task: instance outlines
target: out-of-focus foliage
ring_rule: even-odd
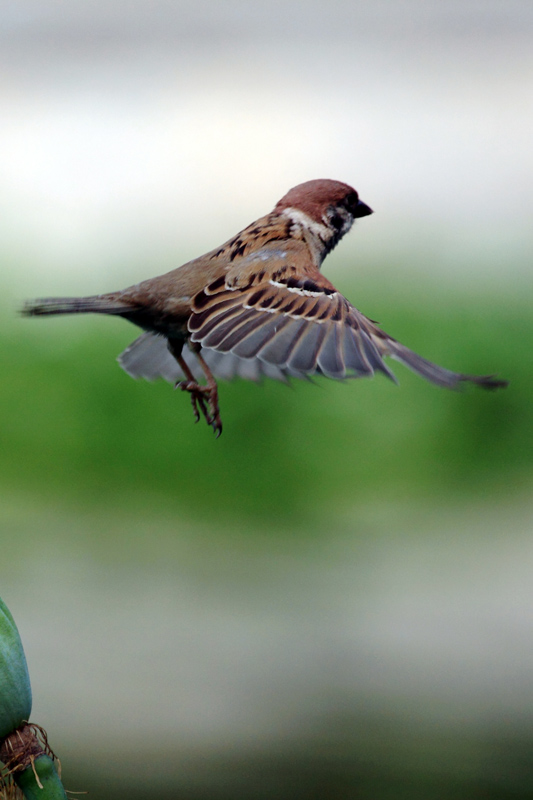
[[[68,723],[64,742],[54,733],[79,785],[105,798],[146,796],[153,788],[138,782],[138,757],[158,771],[157,796],[193,799],[267,797],[452,798],[530,796],[529,727],[522,737],[520,713],[500,709],[523,707],[524,689],[518,675],[509,689],[502,640],[523,665],[530,630],[519,605],[527,603],[527,508],[533,471],[533,388],[528,353],[533,334],[529,289],[465,291],[428,281],[403,283],[399,274],[379,282],[336,283],[363,312],[380,320],[384,329],[424,356],[453,369],[480,374],[497,373],[511,382],[507,389],[488,393],[472,386],[459,393],[438,389],[392,362],[400,387],[379,376],[372,380],[250,384],[239,382],[219,386],[224,432],[218,441],[204,423],[194,425],[188,397],[163,383],[134,382],[113,359],[138,333],[124,321],[97,317],[21,319],[11,299],[0,324],[0,479],[4,533],[2,567],[13,592],[32,573],[31,615],[40,665],[48,658],[48,696],[55,692],[54,654],[38,650],[42,626],[55,626],[57,651],[78,655],[56,697],[57,729]],[[99,787],[85,768],[93,737],[107,748]],[[510,548],[498,569],[506,517],[517,497]],[[238,746],[250,714],[251,745]],[[35,616],[36,596],[54,608]],[[68,732],[83,729],[83,748]],[[519,586],[508,598],[509,580]],[[149,747],[145,726],[154,733]],[[108,708],[122,709],[108,719]],[[45,294],[41,285],[28,293]]]

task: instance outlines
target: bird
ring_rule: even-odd
[[[371,377],[377,371],[398,382],[383,358],[390,357],[437,386],[453,389],[466,381],[491,390],[508,384],[493,375],[478,376],[454,372],[430,362],[394,339],[350,303],[320,271],[323,261],[357,220],[374,213],[351,186],[336,180],[318,179],[304,182],[289,190],[268,214],[256,220],[219,247],[167,273],[114,292],[78,298],[43,298],[27,302],[21,312],[28,316],[93,313],[121,316],[145,331],[118,358],[119,364],[131,377],[152,380],[162,377],[189,393],[196,422],[203,417],[218,437],[222,431],[217,380],[238,377],[257,381],[264,377],[285,381],[322,375],[332,379]]]

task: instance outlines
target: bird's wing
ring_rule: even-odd
[[[191,316],[188,325],[192,341],[219,353],[232,354],[242,359],[256,359],[290,373],[301,374],[323,374],[331,378],[371,376],[378,370],[396,382],[395,376],[382,359],[389,355],[431,382],[452,389],[463,381],[472,381],[488,388],[504,384],[491,376],[472,376],[450,371],[434,364],[419,356],[386,334],[360,312],[317,270],[307,270],[305,277],[297,277],[286,270],[279,270],[260,281],[252,280],[247,287],[228,285],[227,278],[219,278],[193,297]]]
[[[153,380],[163,378],[172,384],[187,377],[168,348],[166,338],[150,332],[141,335],[120,354],[117,359],[121,367],[132,377]],[[291,377],[305,378],[304,374],[298,374],[257,359],[243,359],[232,353],[224,353],[202,347],[202,356],[215,377],[224,380],[231,380],[237,377],[258,382],[265,377],[286,382]],[[189,348],[184,347],[182,355],[196,380],[201,381],[205,376],[197,358]]]
[[[394,376],[383,361],[382,350],[370,330],[371,323],[362,315],[317,271],[312,277],[298,278],[279,275],[247,288],[229,288],[220,278],[193,298],[193,312],[188,323],[192,341],[219,352],[230,353],[246,359],[255,358],[283,369],[306,374],[321,373],[332,378],[368,376],[379,370],[394,380]]]

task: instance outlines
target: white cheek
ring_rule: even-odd
[[[331,232],[328,226],[310,218],[307,214],[295,208],[290,207],[284,209],[281,213],[290,219],[294,226],[306,228],[318,237],[323,238]]]
[[[350,230],[354,223],[354,218],[350,216],[346,219],[344,226],[343,225],[342,235],[344,235]]]

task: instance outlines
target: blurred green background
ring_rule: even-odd
[[[16,618],[26,650],[35,697],[33,719],[44,726],[63,764],[64,785],[99,797],[260,798],[525,798],[533,796],[533,535],[533,429],[531,231],[531,12],[525,3],[363,3],[253,4],[96,3],[85,9],[24,2],[3,4],[2,175],[0,368],[1,595]],[[352,182],[377,214],[361,222],[325,263],[325,273],[355,305],[416,352],[452,369],[510,379],[507,391],[439,391],[392,362],[400,388],[378,376],[372,381],[221,384],[222,438],[194,422],[188,398],[163,383],[133,382],[114,361],[137,332],[124,321],[94,317],[29,320],[17,315],[24,297],[108,291],[164,271],[220,243],[267,210],[292,184],[321,175]]]

